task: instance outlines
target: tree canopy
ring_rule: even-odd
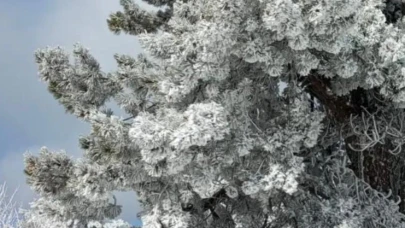
[[[379,227],[405,227],[405,155],[402,147],[404,143],[405,71],[405,22],[402,18],[402,1],[356,0],[145,0],[157,10],[144,10],[131,0],[121,0],[122,11],[111,14],[106,24],[114,34],[124,33],[138,37],[144,52],[136,57],[115,54],[118,70],[108,73],[102,72],[96,59],[80,44],[75,45],[72,62],[69,55],[60,47],[39,49],[35,54],[40,76],[56,99],[69,112],[92,126],[91,134],[80,137],[79,142],[84,158],[75,161],[63,152],[53,152],[43,148],[38,156],[28,154],[25,158],[27,181],[40,196],[26,214],[23,228],[45,223],[46,227],[77,228],[129,228],[129,224],[116,219],[122,209],[112,196],[112,191],[135,191],[144,210],[139,214],[145,228],[279,228],[334,227],[338,228]],[[117,116],[106,105],[106,101],[115,101],[129,116]]]

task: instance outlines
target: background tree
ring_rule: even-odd
[[[111,14],[107,21],[111,32],[136,35],[145,51],[136,58],[117,54],[118,71],[107,74],[101,71],[98,62],[80,45],[75,46],[73,64],[61,47],[40,49],[35,55],[41,77],[48,85],[49,90],[68,112],[92,125],[92,133],[79,139],[84,158],[76,162],[62,153],[53,153],[44,148],[38,156],[26,155],[26,171],[30,185],[41,195],[26,215],[27,224],[42,221],[61,227],[128,227],[124,222],[112,223],[122,209],[113,201],[112,190],[136,191],[144,209],[140,215],[146,228],[192,227],[273,228],[302,227],[405,227],[404,154],[405,55],[404,22],[402,18],[402,5],[399,1],[361,0],[336,0],[332,1],[296,0],[146,0],[160,9],[146,12],[131,0],[121,0],[124,11]],[[104,106],[112,98],[130,117],[119,117]]]
[[[6,194],[7,190],[6,185],[6,183],[2,183],[1,185],[0,183],[0,227],[7,228],[11,228],[15,227],[18,223],[20,219],[20,210],[19,212],[20,207],[18,205],[14,200],[14,196],[15,192],[11,195],[10,196]]]

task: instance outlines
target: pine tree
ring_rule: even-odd
[[[403,148],[404,141],[405,69],[405,22],[402,18],[402,3],[398,1],[362,0],[145,0],[160,10],[150,11],[142,9],[132,0],[121,0],[124,11],[111,14],[107,22],[111,32],[137,35],[145,53],[135,57],[115,54],[118,67],[117,72],[103,73],[98,63],[85,47],[75,45],[73,64],[69,60],[69,56],[61,47],[40,49],[35,55],[41,79],[48,84],[48,89],[68,112],[92,125],[91,133],[78,141],[85,154],[81,160],[75,161],[62,152],[51,152],[44,148],[38,156],[27,155],[25,160],[28,182],[41,197],[33,203],[22,227],[29,227],[37,222],[58,227],[131,227],[127,223],[115,220],[122,208],[113,200],[112,191],[135,191],[144,209],[140,214],[145,228],[241,228],[334,227],[338,228],[379,227],[405,227],[405,169]],[[119,117],[106,107],[107,100],[114,100],[129,116]]]

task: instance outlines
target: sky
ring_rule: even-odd
[[[15,199],[26,207],[33,200],[34,194],[26,184],[23,172],[23,154],[28,151],[38,153],[40,147],[45,146],[52,150],[65,150],[70,156],[81,157],[81,152],[78,146],[78,136],[89,133],[90,126],[70,115],[65,113],[64,108],[55,101],[51,94],[47,92],[46,85],[39,81],[34,56],[35,50],[48,46],[61,46],[71,51],[74,44],[78,42],[87,47],[100,63],[103,71],[108,72],[116,70],[116,64],[113,58],[114,53],[135,55],[141,51],[136,37],[124,35],[115,35],[109,31],[106,22],[109,14],[121,9],[118,0],[0,0],[0,145],[0,183],[6,182],[10,194],[18,187]],[[123,212],[121,218],[132,223],[136,223],[136,215],[139,210],[135,193],[117,193],[118,203],[123,206]]]

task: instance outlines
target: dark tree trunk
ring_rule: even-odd
[[[403,156],[391,154],[388,150],[392,147],[387,139],[383,145],[378,144],[362,152],[352,150],[348,145],[355,145],[360,141],[357,135],[350,135],[345,138],[346,150],[348,156],[351,161],[350,167],[357,176],[367,182],[373,188],[384,193],[392,192],[392,199],[397,200],[401,197],[400,211],[405,214],[405,175],[404,161]],[[351,92],[350,96],[338,97],[329,93],[329,81],[325,78],[315,72],[305,77],[305,80],[302,80],[307,92],[311,95],[316,97],[326,110],[328,117],[338,124],[347,124],[351,116],[360,116],[365,112],[372,113],[376,111],[376,106],[369,101],[369,96],[365,90],[361,89],[357,89]]]

